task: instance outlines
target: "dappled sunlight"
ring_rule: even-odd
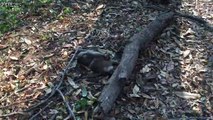
[[[47,95],[51,92],[58,74],[63,68],[67,62],[69,57],[79,45],[85,43],[84,39],[89,34],[98,18],[103,10],[104,6],[105,5],[101,4],[92,11],[88,13],[83,13],[85,12],[79,10],[77,14],[73,11],[72,15],[68,15],[62,16],[58,19],[54,19],[50,21],[41,21],[39,16],[30,17],[29,19],[33,21],[33,23],[16,29],[13,31],[4,34],[0,41],[1,41],[0,74],[0,96],[2,96],[0,99],[1,104],[0,109],[7,108],[12,108],[0,113],[3,114],[12,113],[16,111],[21,111],[34,105],[39,102],[42,97]]]
[[[103,60],[106,63],[112,59],[116,67],[119,64],[125,45],[131,43],[130,38],[137,33],[143,31],[150,22],[154,20],[165,11],[146,8],[144,3],[139,0],[133,1],[129,0],[115,1],[100,1],[88,0],[87,2],[78,0],[74,3],[69,3],[65,0],[63,5],[58,7],[58,14],[51,14],[50,5],[38,10],[42,12],[25,16],[28,23],[23,25],[3,34],[0,40],[0,116],[10,119],[27,119],[35,117],[38,119],[63,119],[71,117],[69,112],[73,110],[76,118],[81,119],[95,119],[102,118],[94,113],[96,105],[100,103],[99,98],[104,86],[109,84],[109,80],[111,73],[108,75],[96,74],[101,71],[91,67],[98,64]],[[194,22],[187,19],[178,17],[178,19],[165,29],[162,34],[144,48],[140,52],[131,76],[125,83],[123,90],[118,98],[109,114],[113,119],[182,119],[194,117],[213,118],[213,97],[212,93],[213,89],[213,38],[212,33],[208,31]],[[179,7],[175,1],[173,6],[169,3],[168,8],[172,8],[177,5],[175,9],[188,12],[200,16],[213,25],[212,16],[213,9],[211,3],[206,0],[200,1],[184,0]],[[80,56],[78,50],[83,48],[87,52],[87,49],[93,49],[88,51],[100,55],[100,51],[107,55],[98,59],[92,60],[88,63],[90,56],[81,56],[84,64],[78,65]],[[35,106],[46,100],[46,104]],[[72,110],[68,110],[70,105]],[[156,3],[160,4],[160,0]],[[78,55],[78,59],[74,58]]]

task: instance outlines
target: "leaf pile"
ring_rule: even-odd
[[[161,12],[145,9],[140,0],[104,1],[95,2],[92,0],[85,2],[83,0],[70,4],[66,4],[68,8],[62,10],[61,15],[54,17],[50,16],[50,20],[37,16],[28,16],[32,23],[16,29],[4,34],[0,39],[0,103],[0,115],[14,114],[27,109],[36,104],[49,95],[57,82],[56,79],[58,74],[65,66],[68,60],[78,46],[84,47],[89,45],[98,46],[114,52],[118,55],[122,53],[123,48],[133,34],[140,31]],[[116,105],[110,115],[117,119],[158,119],[203,118],[205,119],[213,117],[213,98],[212,94],[213,88],[213,67],[212,69],[213,61],[213,35],[195,24],[184,19],[178,19],[177,22],[165,30],[161,36],[157,37],[157,40],[148,46],[147,50],[142,51],[137,62],[137,65],[131,78],[126,84],[121,97],[117,100]],[[77,119],[84,119],[97,118],[92,114],[98,98],[103,87],[107,82],[107,76],[95,76],[89,71],[76,66],[76,68],[70,71],[62,91],[65,97],[73,108]],[[186,0],[178,7],[193,14],[201,16],[212,24],[212,3],[205,0],[203,2]],[[54,116],[57,119],[65,119],[67,112],[62,100],[56,96],[49,103],[49,107],[40,113],[39,118],[44,119],[49,119]],[[15,115],[10,115],[11,120],[19,117]],[[20,119],[27,119],[22,114]],[[71,9],[72,13],[67,14]]]

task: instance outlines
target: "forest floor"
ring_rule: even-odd
[[[149,23],[163,12],[144,8],[140,0],[105,1],[93,2],[93,0],[88,0],[87,2],[79,1],[69,6],[73,9],[71,15],[60,16],[56,19],[51,18],[51,15],[47,11],[38,16],[28,16],[25,21],[29,24],[4,34],[0,39],[0,116],[9,119],[28,119],[28,116],[23,111],[40,102],[49,95],[58,82],[56,79],[59,74],[66,66],[68,62],[78,47],[96,46],[116,54],[121,54],[123,49],[131,36],[140,31]],[[121,95],[116,101],[115,105],[110,113],[111,117],[117,119],[129,119],[133,120],[150,119],[196,119],[200,120],[213,119],[213,34],[207,31],[195,23],[179,17],[172,25],[163,32],[164,33],[148,46],[146,50],[141,51],[134,70],[130,79],[126,83]],[[97,119],[93,112],[98,98],[104,86],[107,82],[109,76],[90,77],[93,73],[78,66],[69,73],[69,75],[61,87],[63,94],[73,108],[76,119]],[[208,0],[197,1],[191,0],[183,0],[180,6],[176,6],[179,10],[188,12],[194,15],[200,16],[213,25],[213,3]],[[63,101],[59,95],[55,94],[48,102],[49,103],[45,110],[39,112],[37,119],[48,119],[56,117],[56,119],[63,119],[68,115]],[[33,115],[47,104],[31,110],[31,115]]]

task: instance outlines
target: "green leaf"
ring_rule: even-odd
[[[84,98],[82,98],[82,99],[76,102],[75,105],[75,109],[78,111],[84,109],[88,106],[88,100]]]
[[[65,7],[64,10],[64,14],[67,15],[72,13],[72,9],[69,7]]]

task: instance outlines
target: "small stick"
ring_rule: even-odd
[[[13,113],[3,114],[5,115],[0,115],[0,119],[1,118],[7,117],[20,114],[21,115],[27,115],[29,113],[23,112],[11,112]]]
[[[55,90],[59,93],[63,100],[67,108],[69,115],[70,116],[66,117],[66,120],[69,120],[67,119],[72,118],[72,120],[76,120],[75,116],[68,102],[65,98],[62,92],[60,91],[62,90],[57,89]]]
[[[46,106],[39,110],[39,112],[32,116],[29,120],[34,120],[34,118],[35,118],[43,111],[52,103],[54,102],[51,102],[53,101],[49,102]]]
[[[31,111],[36,108],[42,105],[48,101],[56,92],[56,88],[59,88],[61,85],[63,81],[62,79],[59,84],[53,89],[51,93],[47,98],[36,105],[27,110],[26,110],[23,112],[27,112]],[[64,77],[64,75],[61,76]]]
[[[65,77],[66,76],[68,71],[69,71],[71,63],[72,63],[79,50],[79,48],[78,46],[74,54],[68,63],[68,64],[61,74],[61,76],[58,81],[60,81],[58,85],[54,87],[54,88],[50,94],[47,98],[36,105],[27,110],[23,111],[26,112],[27,112],[31,111],[36,108],[42,105],[48,101],[53,95],[55,95],[57,89],[58,91],[63,82]]]

